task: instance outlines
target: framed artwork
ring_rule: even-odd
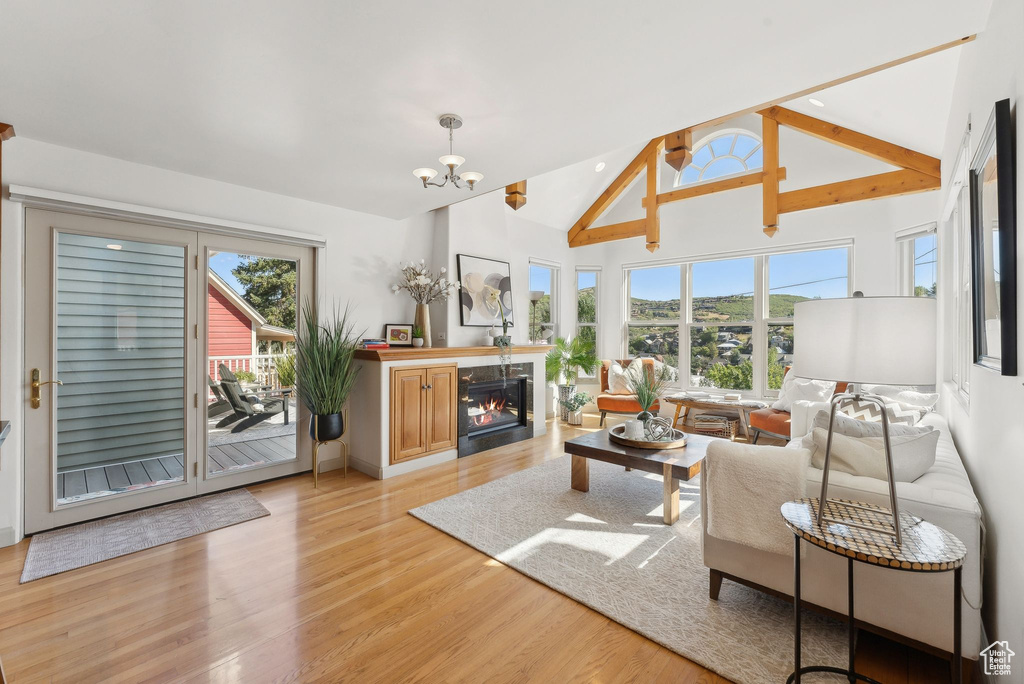
[[[412,332],[413,324],[386,324],[385,329],[385,340],[392,346],[412,346],[412,342],[413,336]]]
[[[511,328],[514,324],[513,296],[510,275],[510,266],[508,262],[461,254],[457,254],[458,277],[461,284],[460,301],[461,325],[479,327],[502,326],[502,311]]]
[[[1016,308],[1016,289],[1015,165],[1010,104],[1008,99],[997,102],[979,143],[970,170],[974,359],[975,363],[1011,376],[1017,375]]]

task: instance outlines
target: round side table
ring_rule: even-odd
[[[952,678],[954,684],[961,684],[961,574],[966,548],[960,540],[945,530],[912,515],[900,513],[902,545],[897,546],[892,534],[870,528],[891,526],[892,514],[889,509],[867,503],[830,499],[825,503],[825,516],[834,520],[845,520],[850,524],[827,522],[820,525],[816,522],[819,503],[818,498],[806,498],[782,504],[781,511],[784,520],[795,536],[794,559],[794,608],[795,622],[794,671],[786,682],[799,682],[802,674],[825,672],[844,675],[852,683],[858,681],[881,684],[875,680],[856,672],[854,668],[855,636],[853,566],[855,561],[902,571],[929,573],[954,571],[953,590],[954,636]],[[800,544],[802,539],[828,551],[847,558],[849,667],[845,669],[826,666],[801,666],[801,651]]]

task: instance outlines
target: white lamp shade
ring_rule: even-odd
[[[460,178],[471,184],[475,184],[483,179],[483,174],[476,172],[464,172],[460,174]]]
[[[531,300],[532,301],[536,302],[543,298],[546,292],[537,290],[538,291],[530,291],[529,295]]]
[[[840,299],[816,299],[796,303],[794,315],[794,355],[793,372],[801,377],[868,384],[909,385],[934,385],[936,380],[936,300],[928,297],[855,297]]]
[[[418,168],[413,171],[414,175],[419,178],[426,180],[430,180],[438,174],[433,168]]]
[[[466,161],[463,157],[456,155],[444,155],[439,158],[440,163],[453,169],[461,165]]]

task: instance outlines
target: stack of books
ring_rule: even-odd
[[[358,347],[365,349],[384,349],[389,348],[389,344],[384,338],[363,338]]]

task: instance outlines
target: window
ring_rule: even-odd
[[[662,355],[669,364],[678,365],[680,358],[688,359],[688,371],[680,374],[683,387],[740,390],[759,396],[774,394],[781,386],[785,367],[792,363],[795,346],[793,320],[794,304],[807,299],[849,296],[849,246],[640,268],[626,269],[628,304],[625,347],[627,357]]]
[[[792,324],[795,304],[806,299],[821,299],[846,297],[850,295],[849,276],[849,249],[845,247],[831,249],[775,254],[767,256],[768,286],[768,301],[765,367],[765,386],[767,391],[776,391],[781,388],[785,367],[792,363],[795,346],[794,329]]]
[[[558,293],[558,279],[559,269],[557,264],[531,259],[529,279],[530,283],[530,317],[529,338],[532,343],[551,339],[557,335]]]
[[[937,259],[938,249],[934,223],[922,228],[913,229],[897,236],[897,273],[899,294],[906,296],[914,296],[935,297],[937,289]]]
[[[968,161],[970,157],[970,125],[962,138],[958,160],[950,179],[950,189],[944,209],[944,245],[951,245],[952,259],[950,265],[950,308],[946,312],[955,323],[955,331],[947,341],[947,348],[952,352],[947,358],[948,369],[946,375],[956,388],[955,395],[965,408],[969,408],[970,380],[970,370],[973,363],[973,326],[971,242],[971,218],[970,187],[968,181]]]
[[[755,275],[755,258],[748,258],[692,263],[691,318],[689,329],[691,386],[746,390],[753,390],[753,354]]]
[[[677,265],[629,270],[628,291],[628,316],[626,328],[626,356],[631,357],[660,357],[672,367],[678,367],[679,350],[680,302],[682,266]]]
[[[576,335],[592,344],[596,354],[598,345],[598,333],[597,329],[598,313],[598,303],[599,271],[595,269],[577,269],[576,274]]]
[[[694,152],[691,163],[676,174],[675,185],[680,186],[743,173],[763,167],[763,154],[761,141],[751,132],[739,130],[729,130],[719,132],[699,143]]]

